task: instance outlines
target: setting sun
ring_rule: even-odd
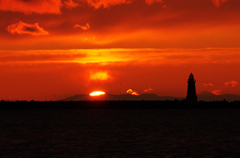
[[[105,92],[101,91],[95,91],[91,93],[90,92],[90,96],[98,96],[105,95]]]

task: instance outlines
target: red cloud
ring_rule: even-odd
[[[161,0],[145,0],[145,1],[147,4],[151,4],[155,2],[161,3],[163,1]]]
[[[146,93],[144,92],[149,92],[155,89],[151,89],[149,86],[149,88],[144,90],[143,92]]]
[[[226,86],[231,85],[232,87],[236,87],[238,84],[238,82],[236,81],[229,81],[231,82],[226,82],[224,83]]]
[[[212,91],[212,94],[219,95],[221,95],[221,90],[216,90]]]
[[[203,86],[215,86],[211,83],[203,83]]]
[[[0,0],[0,10],[4,11],[21,12],[26,14],[37,13],[41,14],[46,13],[57,14],[61,14],[61,12],[60,8],[62,5],[61,0]]]
[[[18,34],[22,35],[23,34],[27,34],[35,36],[44,35],[48,35],[49,33],[42,28],[38,26],[40,25],[37,23],[36,23],[32,25],[33,24],[28,24],[21,21],[19,23],[13,24],[8,26],[7,29],[9,33],[14,34]]]
[[[223,3],[229,0],[212,0],[212,3],[216,6],[214,7],[218,7]]]
[[[88,22],[85,26],[80,25],[78,24],[74,25],[74,28],[77,29],[77,28],[81,28],[81,29],[86,31],[86,30],[90,29],[90,26]]]
[[[66,7],[70,9],[70,8],[74,8],[78,6],[79,6],[79,4],[74,2],[73,0],[69,0],[63,3],[67,6]]]

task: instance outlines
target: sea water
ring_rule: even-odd
[[[109,109],[83,110],[75,110],[10,110],[0,111],[0,157],[209,157],[238,157],[240,153],[240,110],[236,109],[160,109],[156,110],[134,109],[117,109],[113,110]]]

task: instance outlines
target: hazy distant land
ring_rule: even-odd
[[[157,96],[156,94],[150,93],[152,94],[143,94],[136,96],[138,95],[124,94],[116,95],[112,94],[108,94],[101,96],[96,97],[92,97],[88,95],[83,94],[79,95],[75,95],[64,99],[61,101],[83,101],[100,100],[104,101],[107,100],[124,101],[122,100],[131,101],[143,101],[141,100],[150,101],[159,101],[157,100],[164,101],[169,100],[169,101],[177,99],[178,100],[183,100],[186,98],[184,97],[163,96]],[[199,101],[221,101],[225,100],[231,102],[236,101],[240,101],[240,95],[229,94],[217,95],[210,93],[212,92],[204,91],[200,92],[202,93],[197,94],[198,100]]]

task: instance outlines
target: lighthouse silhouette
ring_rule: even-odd
[[[188,87],[186,101],[188,103],[197,103],[197,99],[195,85],[196,80],[195,82],[194,77],[192,73],[191,73],[188,80]]]

